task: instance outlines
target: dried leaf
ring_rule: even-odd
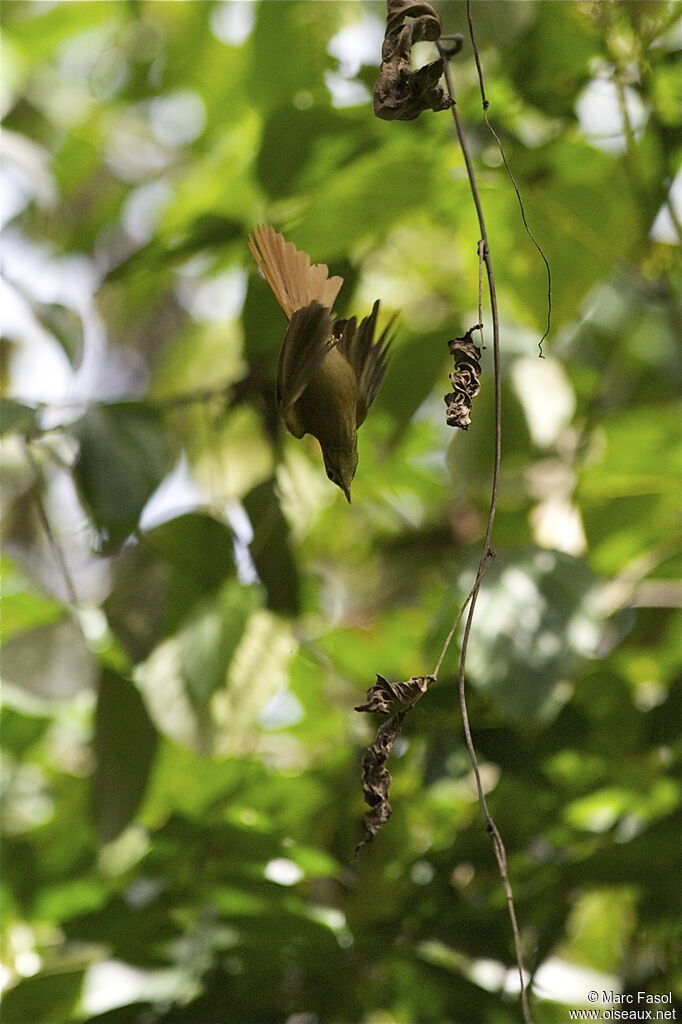
[[[478,324],[468,330],[464,336],[448,341],[448,347],[454,359],[454,373],[448,374],[454,390],[443,397],[446,404],[446,421],[448,425],[467,430],[471,421],[470,414],[474,397],[479,393],[481,368],[480,361],[481,350],[471,339],[473,332],[480,329],[482,325]]]
[[[406,682],[391,682],[379,674],[376,674],[377,683],[367,690],[367,702],[354,709],[359,712],[378,712],[384,714],[390,714],[392,710],[391,705],[397,703],[401,704],[408,709],[421,697],[435,680],[433,676],[412,677]]]
[[[439,17],[433,6],[424,0],[387,0],[387,24],[382,50],[382,62],[373,94],[373,108],[376,116],[388,120],[413,120],[424,110],[444,110],[452,107],[452,101],[438,84],[443,72],[443,62],[441,58],[416,70],[413,69],[411,51],[413,44],[423,40],[437,41],[441,34],[441,25]]]
[[[362,763],[362,782],[364,799],[370,809],[364,817],[365,834],[355,850],[355,856],[363,846],[372,841],[391,815],[391,808],[388,797],[392,777],[385,765],[406,714],[435,680],[434,675],[414,677],[402,682],[392,682],[377,673],[375,685],[368,689],[366,703],[354,709],[360,712],[375,712],[392,715],[389,719],[381,724],[373,742],[364,755]],[[404,709],[390,712],[397,705]]]
[[[370,809],[365,815],[364,820],[365,833],[362,839],[357,845],[355,851],[356,856],[362,847],[372,841],[391,816],[392,809],[387,797],[392,777],[385,765],[400,730],[405,713],[401,712],[392,716],[379,727],[374,741],[365,753],[362,763],[362,782],[364,799]]]

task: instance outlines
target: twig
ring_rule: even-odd
[[[512,930],[516,962],[520,981],[522,1011],[526,1024],[532,1024],[525,979],[522,945],[508,869],[506,849],[498,828],[488,808],[483,788],[478,760],[472,736],[467,705],[465,675],[468,645],[482,579],[493,553],[490,547],[498,497],[501,459],[501,409],[502,405],[499,319],[495,281],[486,225],[475,174],[457,105],[454,88],[445,50],[438,41],[437,46],[444,63],[444,72],[448,93],[453,102],[452,111],[456,134],[465,163],[468,179],[480,229],[480,253],[486,269],[492,321],[494,381],[494,458],[490,502],[486,529],[475,581],[470,594],[456,618],[438,662],[439,668],[452,638],[468,602],[468,610],[460,650],[458,681],[459,698],[466,744],[474,775],[479,803],[492,844],[504,890]]]
[[[496,142],[506,170],[515,192],[523,224],[526,232],[539,254],[544,264],[547,277],[547,316],[545,330],[538,343],[540,358],[544,358],[542,347],[544,341],[549,335],[551,328],[552,306],[552,283],[551,268],[543,250],[533,233],[528,223],[523,200],[500,138],[491,123],[488,116],[489,102],[486,95],[483,75],[478,48],[475,39],[473,21],[471,14],[471,0],[467,0],[466,8],[469,33],[472,45],[477,72],[484,120],[486,125]]]
[[[485,348],[484,333],[484,322],[482,306],[483,286],[483,260],[484,242],[480,239],[477,247],[478,261],[478,317],[481,348]]]
[[[473,585],[458,612],[452,624],[443,644],[437,661],[432,674],[437,680],[444,659],[446,655],[456,631],[476,589],[479,587],[483,576],[494,557],[494,552],[488,550],[486,558],[481,560],[479,564],[476,577]]]

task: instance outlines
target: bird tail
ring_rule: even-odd
[[[250,250],[257,264],[263,273],[278,302],[288,319],[298,310],[316,302],[331,311],[344,279],[338,276],[330,277],[328,267],[323,264],[311,265],[309,256],[296,248],[294,244],[286,241],[284,237],[269,226],[262,225],[255,228],[254,233],[248,240]]]

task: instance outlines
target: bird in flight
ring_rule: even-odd
[[[374,338],[380,300],[375,301],[371,313],[357,324],[355,318],[337,319],[331,310],[343,283],[343,278],[330,275],[325,264],[311,264],[310,257],[269,226],[258,226],[249,238],[249,248],[289,322],[279,355],[277,374],[277,403],[288,430],[296,439],[310,433],[319,441],[328,478],[341,489],[350,503],[351,485],[357,466],[357,430],[364,421],[379,388],[386,369],[392,320],[375,342]]]

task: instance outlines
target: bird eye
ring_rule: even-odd
[[[326,470],[329,481],[335,482],[335,474],[333,470],[329,469]]]

